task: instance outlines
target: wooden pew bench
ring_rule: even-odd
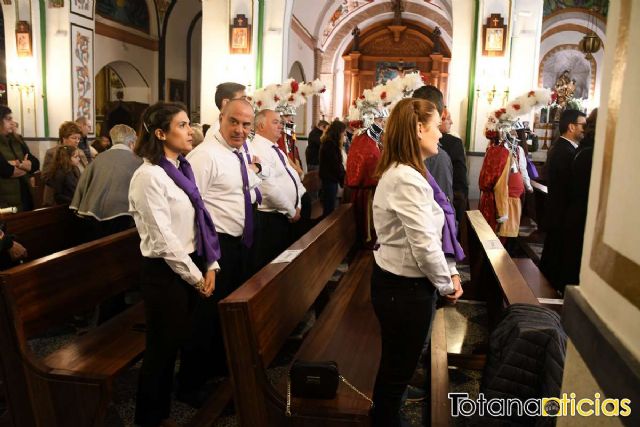
[[[344,384],[339,384],[336,398],[331,400],[293,398],[291,404],[292,416],[286,417],[286,376],[277,384],[272,384],[268,379],[266,371],[297,324],[302,320],[341,262],[352,250],[356,237],[355,222],[351,205],[342,205],[289,248],[303,251],[289,264],[269,264],[219,304],[236,410],[240,426],[278,426],[285,425],[324,426],[369,425],[370,403]],[[374,261],[371,251],[358,251],[350,258],[349,267],[330,296],[329,301],[295,355],[294,360],[337,362],[340,374],[368,397],[372,396],[380,355],[379,325],[370,301],[370,278]],[[432,421],[433,425],[448,426],[450,415],[448,398],[448,372],[443,310],[439,310],[434,326],[432,351],[432,396]]]
[[[5,222],[7,233],[16,235],[16,240],[26,248],[29,256],[30,261],[86,242],[80,221],[67,206],[60,205],[31,211],[0,215],[0,222]]]
[[[101,425],[109,402],[114,377],[137,360],[143,352],[145,344],[143,304],[139,303],[100,326],[75,339],[41,360],[31,350],[28,340],[53,327],[64,324],[73,314],[89,310],[107,298],[129,289],[138,283],[141,258],[137,231],[132,229],[44,257],[4,271],[0,273],[0,348],[11,424],[17,426],[84,426]]]

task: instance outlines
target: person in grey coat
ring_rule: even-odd
[[[114,146],[100,154],[87,168],[80,178],[70,208],[76,211],[78,215],[85,218],[92,237],[96,239],[134,226],[129,212],[128,191],[132,176],[136,169],[142,164],[142,160],[133,153],[132,149],[136,139],[136,133],[130,126],[120,124],[113,127],[109,132]]]

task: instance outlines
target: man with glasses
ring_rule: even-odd
[[[578,146],[584,136],[586,121],[586,115],[578,110],[565,110],[560,117],[559,126],[561,136],[552,144],[547,156],[546,168],[548,195],[546,206],[546,216],[547,232],[540,264],[541,270],[546,277],[558,291],[562,292],[567,284],[567,280],[562,263],[563,256],[566,249],[567,242],[564,233],[568,205],[570,196],[572,177],[571,166]]]

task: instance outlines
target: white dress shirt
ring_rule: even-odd
[[[294,217],[296,213],[296,207],[300,207],[301,197],[306,191],[300,180],[298,173],[292,168],[287,160],[286,154],[281,151],[276,143],[270,141],[260,135],[256,134],[253,140],[249,145],[251,150],[260,158],[262,168],[270,170],[270,175],[262,180],[259,188],[262,194],[262,202],[259,207],[259,210],[265,212],[277,212],[285,215],[290,218]],[[276,150],[281,153],[282,158],[286,160],[284,164],[277,154]],[[296,187],[297,189],[297,199],[296,196]],[[294,179],[292,182],[291,175]]]
[[[528,192],[532,192],[533,188],[531,184],[531,180],[528,173],[527,166],[527,158],[523,148],[520,146],[518,146],[518,168],[522,176],[524,185]]]
[[[203,142],[188,154],[187,158],[192,167],[196,181],[206,207],[212,218],[218,232],[238,237],[243,234],[245,215],[245,208],[243,188],[243,182],[239,160],[232,147],[226,143],[219,132],[215,132],[213,141]],[[262,181],[247,164],[244,151],[242,147],[238,150],[247,169],[252,204],[256,202],[256,194],[254,190]]]
[[[455,262],[447,260],[442,250],[442,231],[445,219],[443,211],[434,199],[433,191],[425,178],[417,171],[409,166],[400,164],[389,168],[380,178],[373,200],[373,219],[380,247],[374,253],[375,260],[380,268],[396,275],[407,277],[427,277],[442,296],[455,292],[451,276],[458,273],[455,267]]]
[[[195,252],[195,237],[196,229],[194,208],[186,193],[176,185],[160,166],[153,165],[146,159],[143,164],[135,171],[132,177],[129,189],[129,211],[133,217],[141,240],[140,247],[142,255],[149,258],[163,258],[174,272],[187,282],[193,285],[202,279],[202,274],[188,254]],[[209,270],[219,269],[218,263],[215,262],[208,266]]]

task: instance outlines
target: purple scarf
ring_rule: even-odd
[[[178,168],[163,156],[160,161],[159,165],[173,181],[176,185],[186,193],[190,200],[195,210],[196,229],[196,252],[206,260],[207,266],[221,258],[220,248],[217,233],[213,222],[209,213],[206,209],[198,189],[195,183],[195,178],[191,167],[187,160],[181,154],[178,157],[179,164]]]
[[[465,257],[463,250],[456,238],[457,234],[457,230],[455,218],[455,212],[445,195],[431,174],[427,172],[427,181],[432,188],[434,193],[434,199],[442,209],[445,215],[445,220],[442,232],[442,248],[445,255],[454,256],[456,261],[462,261]]]
[[[527,158],[526,160],[527,162],[527,171],[530,179],[534,179],[534,180],[539,178],[539,174],[536,167],[531,160]]]

